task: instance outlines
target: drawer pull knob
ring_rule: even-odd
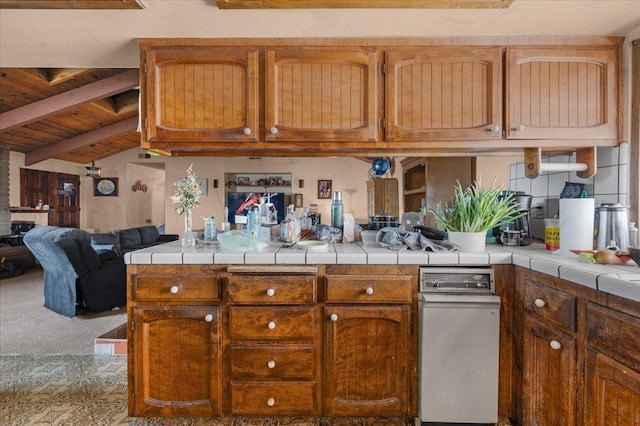
[[[273,321],[270,321],[267,326],[268,326],[268,328],[272,330],[275,329],[276,325],[277,324]]]
[[[267,400],[267,404],[269,407],[273,407],[275,404],[275,400],[274,398],[270,398]]]
[[[334,313],[330,315],[330,320],[334,322],[336,322],[338,319],[338,315]]]
[[[374,293],[374,289],[370,287],[367,287],[365,291],[366,294],[369,295],[373,295]]]
[[[208,322],[212,322],[213,318],[213,315],[211,314],[207,314],[204,318],[205,321]]]
[[[550,347],[555,350],[559,350],[562,346],[559,341],[553,340],[550,343]]]
[[[275,295],[275,290],[271,288],[268,288],[266,292],[267,296],[271,297]]]
[[[173,294],[177,294],[179,290],[179,287],[175,285],[170,288],[170,292]]]
[[[249,127],[245,127],[243,130],[243,133],[246,135],[250,135],[251,133],[251,129]]]
[[[269,369],[271,369],[275,368],[276,364],[277,363],[273,360],[270,360],[267,365]]]
[[[543,300],[538,298],[537,300],[536,298],[534,302],[535,306],[536,306],[541,308],[545,306],[546,304],[547,303]]]
[[[270,133],[274,135],[278,133],[278,128],[274,126],[274,128],[273,126],[270,130]]]

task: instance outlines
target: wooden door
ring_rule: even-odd
[[[266,50],[266,88],[265,141],[333,141],[337,142],[358,141],[375,141],[379,138],[377,129],[378,105],[377,52],[373,49],[284,48]]]
[[[134,386],[133,401],[129,401],[131,416],[215,416],[221,413],[221,403],[220,308],[216,306],[177,306],[159,307],[136,307],[133,311],[133,341],[135,358],[133,364]]]
[[[54,214],[50,214],[50,220],[49,224],[61,227],[69,227],[80,228],[80,192],[79,190],[80,180],[78,175],[74,175],[58,173],[51,173],[50,180],[50,198],[53,197],[54,201],[51,205]]]
[[[589,351],[586,370],[588,387],[586,395],[587,426],[636,426],[640,424],[640,372],[626,366],[601,353]]]
[[[152,48],[146,51],[146,63],[143,72],[147,90],[143,92],[143,124],[142,141],[203,142],[212,141],[219,142],[258,141],[258,115],[259,95],[258,50],[254,48],[222,47],[191,47],[178,49],[168,48]]]
[[[500,47],[463,47],[447,48],[429,47],[422,48],[392,49],[386,55],[386,138],[390,141],[423,141],[485,139],[500,139],[502,135],[502,52]]]
[[[20,205],[26,207],[33,207],[37,206],[40,199],[45,204],[50,204],[49,193],[49,172],[45,171],[20,168]]]
[[[596,140],[609,139],[617,144],[618,79],[617,59],[618,53],[616,46],[594,48],[584,47],[507,47],[506,108],[506,137],[510,139],[585,139]]]
[[[576,343],[574,338],[563,333],[547,327],[526,315],[524,326],[523,372],[524,376],[522,398],[523,396],[523,426],[578,426],[576,415],[577,401],[576,376],[577,377]]]
[[[408,379],[410,322],[410,307],[405,305],[397,306],[388,306],[326,306],[325,311],[325,386],[324,415],[399,416],[408,415],[409,383]]]

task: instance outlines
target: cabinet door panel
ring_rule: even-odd
[[[296,141],[377,141],[377,54],[374,49],[339,49],[331,50],[325,49],[301,48],[299,49],[278,49],[268,50],[266,54],[267,66],[266,85],[265,137],[267,141],[283,140]]]
[[[616,361],[601,353],[593,354],[588,357],[587,371],[590,388],[586,393],[587,397],[586,411],[588,411],[587,424],[594,426],[607,426],[611,425],[622,426],[637,426],[640,422],[640,373]]]
[[[430,48],[394,50],[387,53],[387,78],[386,82],[387,104],[387,139],[391,141],[416,141],[444,139],[501,139],[501,84],[502,72],[500,48],[468,48],[458,47],[453,49]]]
[[[152,49],[147,52],[146,99],[144,96],[146,126],[142,135],[143,141],[258,141],[258,49],[226,48],[190,48],[181,50],[167,49]]]
[[[135,357],[133,368],[136,379],[134,393],[134,411],[136,416],[147,416],[214,415],[220,413],[220,333],[220,307],[174,307],[167,309],[160,307],[138,307],[133,310],[134,324],[133,340]]]
[[[527,315],[525,321],[523,365],[524,375],[524,386],[523,390],[524,406],[524,425],[576,426],[577,392],[576,388],[577,364],[576,342],[574,338],[544,326]]]
[[[507,119],[505,124],[508,139],[549,139],[553,138],[568,139],[616,139],[617,131],[617,48],[585,48],[549,47],[545,48],[527,47],[507,47]]]
[[[327,319],[325,341],[325,415],[403,415],[407,413],[408,405],[408,362],[410,319],[410,306],[336,307],[325,307],[325,315]]]

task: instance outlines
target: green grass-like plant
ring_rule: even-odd
[[[482,188],[475,180],[471,186],[463,189],[459,181],[454,187],[455,191],[454,198],[451,204],[438,202],[437,209],[430,208],[429,210],[446,230],[452,232],[485,232],[493,228],[509,223],[518,218],[524,216],[527,212],[519,211],[511,195],[502,196],[503,188],[492,185],[489,189]]]

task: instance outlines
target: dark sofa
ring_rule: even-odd
[[[126,306],[126,266],[122,257],[115,252],[106,250],[99,255],[91,246],[91,239],[88,232],[74,228],[61,228],[53,226],[42,226],[33,229],[25,234],[24,243],[40,263],[44,271],[44,306],[63,315],[70,317],[87,310],[101,311]]]
[[[161,244],[179,239],[179,236],[175,234],[161,234],[156,226],[144,226],[131,228],[104,233],[98,233],[90,234],[91,238],[91,245],[96,251],[111,250],[121,255],[125,253]]]

